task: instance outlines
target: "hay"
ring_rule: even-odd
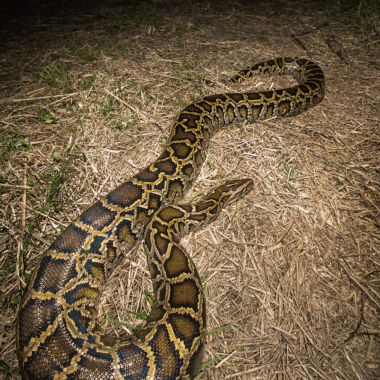
[[[209,331],[225,325],[231,325],[207,337],[205,361],[216,359],[201,375],[201,379],[374,379],[380,377],[379,198],[379,111],[380,73],[374,62],[380,62],[379,47],[360,45],[363,37],[345,23],[342,15],[331,16],[328,30],[312,27],[327,20],[326,12],[303,2],[284,3],[279,10],[270,4],[241,4],[233,9],[224,4],[179,3],[171,8],[142,3],[132,9],[111,3],[105,8],[67,11],[56,16],[18,17],[5,24],[0,88],[2,163],[0,167],[1,199],[1,259],[0,374],[18,380],[14,333],[15,319],[22,284],[49,243],[80,212],[156,158],[162,150],[174,119],[183,107],[205,94],[219,93],[221,89],[204,87],[188,80],[202,77],[217,81],[228,78],[240,68],[276,56],[307,56],[291,35],[290,28],[311,30],[301,37],[326,74],[326,96],[319,106],[297,117],[233,126],[218,133],[213,139],[200,175],[187,200],[200,190],[204,192],[229,178],[251,177],[255,184],[254,190],[245,198],[227,208],[216,222],[183,240],[205,282]],[[152,290],[144,252],[140,249],[128,255],[109,279],[101,304],[102,315],[138,326],[143,323],[127,311],[150,311],[149,299],[143,292]],[[294,82],[288,78],[255,78],[222,91],[242,91],[284,87]],[[341,62],[326,46],[324,41],[326,32],[351,41],[344,46],[350,57],[355,57],[359,70]],[[67,73],[68,79],[54,85],[46,80],[54,65]],[[105,328],[119,335],[130,330],[107,320]],[[96,79],[87,89],[82,82],[96,71]],[[50,186],[53,175],[57,177],[57,192]],[[141,19],[132,16],[145,13],[156,17]],[[19,25],[25,25],[24,33],[16,30]],[[25,183],[25,162],[28,169]]]

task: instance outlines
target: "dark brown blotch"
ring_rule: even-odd
[[[201,116],[200,115],[196,115],[183,112],[179,115],[178,119],[178,123],[183,123],[181,124],[186,125],[187,129],[197,129],[198,127],[198,123],[200,119]]]
[[[171,250],[169,257],[164,264],[164,268],[166,272],[168,278],[172,279],[179,276],[183,273],[192,273],[189,264],[188,259],[182,250],[178,246],[174,245]]]
[[[186,145],[186,142],[177,143],[173,142],[169,144],[170,148],[172,148],[174,153],[173,153],[175,157],[180,159],[184,159],[188,157],[192,151],[192,147],[187,144]]]
[[[187,308],[191,308],[197,312],[198,310],[198,306],[200,294],[200,291],[194,279],[186,279],[178,283],[172,284],[170,288],[170,294],[169,301],[172,308],[179,308],[183,307]]]
[[[244,97],[243,94],[239,93],[230,93],[228,94],[227,94],[231,99],[237,103],[241,101],[244,101]]]
[[[142,186],[134,184],[131,182],[126,182],[118,187],[109,194],[106,198],[107,202],[124,208],[132,205],[141,199],[143,191]]]
[[[116,212],[108,209],[99,202],[98,202],[92,206],[80,217],[80,221],[86,224],[92,226],[96,230],[101,230],[105,227],[112,223],[116,216]]]
[[[177,165],[173,162],[171,157],[164,160],[156,162],[154,165],[157,169],[156,174],[157,172],[157,178],[159,177],[158,174],[163,172],[164,173],[170,175],[174,174],[175,173],[177,169]]]
[[[178,140],[176,141],[187,140],[192,144],[193,144],[197,141],[197,137],[195,133],[191,131],[186,131],[184,127],[180,124],[176,124],[174,128],[174,131],[171,140],[173,141]]]
[[[70,363],[72,357],[77,354],[76,348],[70,340],[69,342],[69,337],[58,328],[55,332],[48,336],[44,343],[40,343],[37,351],[33,353],[31,358],[24,364],[24,369],[29,379],[33,379],[52,378],[54,373],[60,373],[63,367],[67,367]]]
[[[200,334],[200,329],[199,322],[187,314],[181,314],[175,313],[168,316],[168,321],[172,326],[175,336],[182,341],[185,345],[187,349],[190,349],[194,341]]]
[[[171,341],[169,334],[165,325],[160,325],[157,327],[157,331],[154,337],[150,343],[158,364],[156,369],[155,378],[160,379],[173,379],[178,377],[180,368],[179,367],[179,360],[180,362],[179,354],[176,349],[174,342]]]

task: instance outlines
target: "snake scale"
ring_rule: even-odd
[[[199,371],[204,351],[206,318],[205,301],[200,277],[190,257],[179,243],[182,235],[214,220],[222,206],[244,194],[253,187],[250,179],[228,181],[214,190],[202,201],[194,205],[177,204],[194,182],[204,161],[210,139],[215,131],[234,122],[251,122],[275,117],[294,116],[319,103],[324,95],[324,75],[319,65],[304,59],[278,58],[246,68],[225,83],[236,83],[256,74],[292,74],[298,81],[299,85],[286,89],[253,93],[229,93],[207,96],[187,106],[176,119],[166,146],[161,155],[151,164],[98,201],[74,221],[53,243],[42,256],[31,277],[21,302],[16,328],[17,351],[23,379],[91,379],[127,379],[131,380],[144,379],[171,380],[188,378],[193,379]],[[122,251],[127,253],[142,240],[147,254],[156,300],[146,325],[125,340],[103,334],[98,319],[98,300],[109,272],[114,268]]]

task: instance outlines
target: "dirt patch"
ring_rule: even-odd
[[[0,301],[0,373],[8,379],[19,379],[15,342],[15,320],[22,289],[39,257],[64,227],[99,198],[156,158],[162,150],[174,119],[184,107],[203,95],[228,91],[253,91],[286,87],[296,82],[288,78],[254,78],[237,85],[219,88],[206,87],[194,81],[199,77],[219,82],[232,76],[242,68],[277,56],[309,57],[321,66],[326,76],[326,94],[321,104],[297,117],[234,125],[219,132],[212,140],[207,159],[188,199],[231,178],[251,177],[255,183],[254,191],[226,209],[215,223],[183,240],[205,282],[209,331],[228,326],[208,336],[204,361],[213,361],[204,370],[201,379],[372,379],[380,378],[379,187],[380,48],[375,39],[368,44],[368,33],[358,32],[347,13],[312,2],[207,2],[180,1],[171,3],[156,1],[126,5],[122,2],[94,3],[76,7],[70,2],[53,7],[47,2],[29,2],[29,12],[8,9],[13,18],[4,18],[0,50],[0,136],[1,140],[0,185],[1,216]],[[99,310],[107,330],[122,336],[128,329],[110,321],[115,319],[138,326],[144,323],[129,312],[150,312],[150,298],[143,293],[152,289],[142,248],[128,255],[109,278]],[[333,36],[344,48],[349,61],[343,62],[326,44],[326,36]]]

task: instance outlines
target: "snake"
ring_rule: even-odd
[[[325,78],[321,67],[306,59],[282,57],[255,64],[239,72],[223,84],[240,83],[246,78],[262,74],[279,75],[290,74],[299,82],[296,86],[278,90],[241,93],[224,93],[206,96],[190,104],[177,116],[163,152],[155,161],[100,199],[74,220],[41,256],[31,275],[21,300],[16,325],[16,347],[22,379],[66,380],[83,379],[95,380],[144,379],[166,380],[194,379],[200,371],[205,348],[206,326],[206,308],[202,280],[190,256],[180,244],[181,237],[215,220],[222,208],[252,189],[252,179],[232,179],[212,190],[205,199],[194,204],[180,203],[200,172],[211,138],[215,132],[236,122],[246,123],[278,117],[294,116],[321,102],[325,91]],[[155,302],[144,326],[125,338],[116,337],[103,332],[99,314],[99,300],[107,280],[125,254],[136,248],[143,241],[155,296]]]

